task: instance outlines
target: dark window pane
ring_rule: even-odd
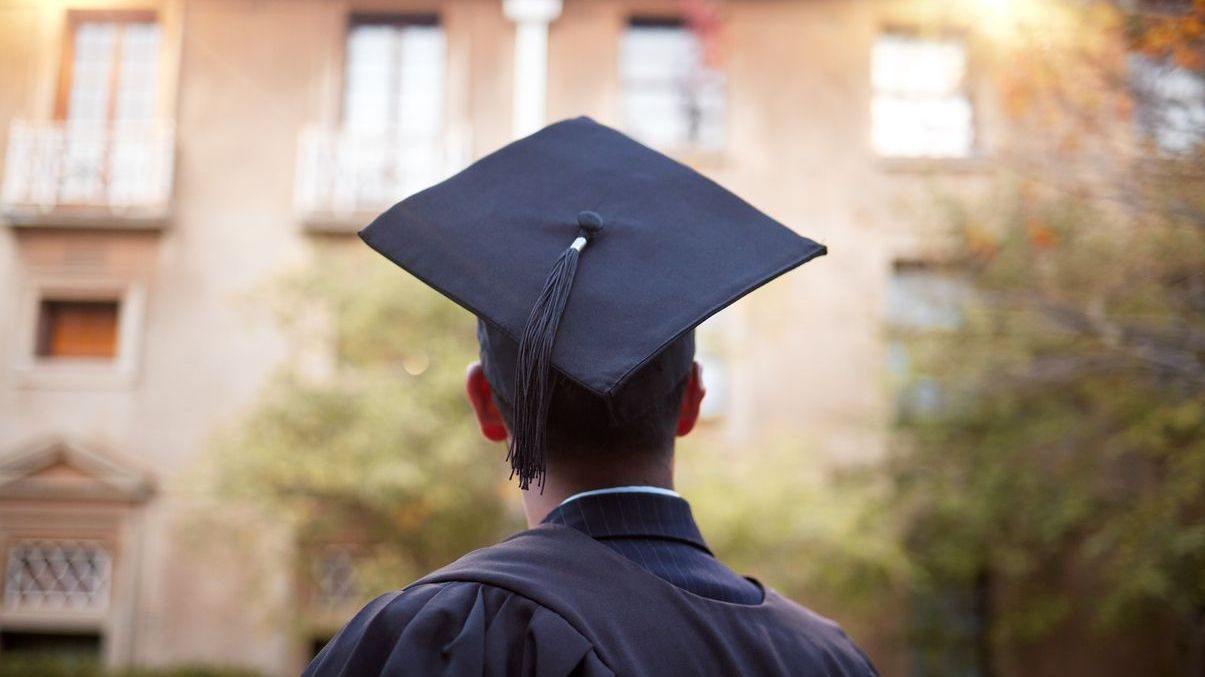
[[[101,654],[101,637],[99,633],[66,633],[2,631],[0,635],[0,653],[9,654],[47,654],[66,657],[99,658]]]
[[[96,358],[114,358],[117,352],[119,301],[79,301],[43,300],[40,309],[36,353],[39,357],[58,358],[73,357]]]

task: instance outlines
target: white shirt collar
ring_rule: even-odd
[[[614,487],[592,490],[578,493],[571,496],[562,501],[559,505],[564,505],[577,499],[590,496],[623,493],[648,493],[681,498],[679,494],[672,490],[660,487],[639,485],[627,486]]]

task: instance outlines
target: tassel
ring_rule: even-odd
[[[580,228],[578,236],[556,261],[530,314],[520,341],[515,368],[514,409],[510,444],[507,457],[512,469],[511,478],[518,476],[520,489],[527,490],[534,479],[543,491],[546,468],[546,424],[554,383],[551,360],[560,321],[566,307],[576,273],[581,252],[602,227],[602,218],[592,212],[581,212],[578,217]]]

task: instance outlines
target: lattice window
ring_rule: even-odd
[[[315,584],[315,603],[319,608],[334,609],[343,607],[357,600],[358,591],[355,562],[352,552],[347,547],[331,546],[321,551],[313,562],[313,572]]]
[[[105,609],[108,604],[111,575],[111,557],[102,544],[94,541],[62,540],[23,540],[13,543],[9,548],[6,567],[4,607],[9,610],[79,609],[95,611]]]

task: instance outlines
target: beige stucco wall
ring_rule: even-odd
[[[252,402],[265,377],[290,353],[267,319],[258,317],[249,297],[284,269],[302,264],[312,243],[292,209],[297,136],[304,124],[337,122],[347,3],[294,0],[136,3],[29,2],[0,5],[0,128],[7,130],[14,119],[48,120],[53,114],[68,8],[154,8],[163,29],[161,112],[177,126],[173,216],[161,231],[143,232],[5,228],[0,235],[0,411],[0,453],[18,449],[31,440],[49,435],[81,440],[144,462],[159,491],[137,511],[141,548],[123,548],[121,563],[137,556],[136,583],[114,590],[124,603],[137,605],[120,632],[106,632],[110,660],[157,664],[186,661],[237,662],[284,674],[299,670],[304,649],[289,618],[293,580],[286,534],[258,531],[250,539],[239,521],[272,522],[200,493],[193,473],[214,432]],[[16,370],[31,324],[24,311],[37,280],[79,279],[80,275],[135,282],[146,291],[133,377],[118,384],[65,383],[54,388],[31,383]],[[469,134],[474,155],[503,143],[509,130],[510,32],[497,2],[360,2],[356,11],[440,12],[448,35],[447,124]]]

